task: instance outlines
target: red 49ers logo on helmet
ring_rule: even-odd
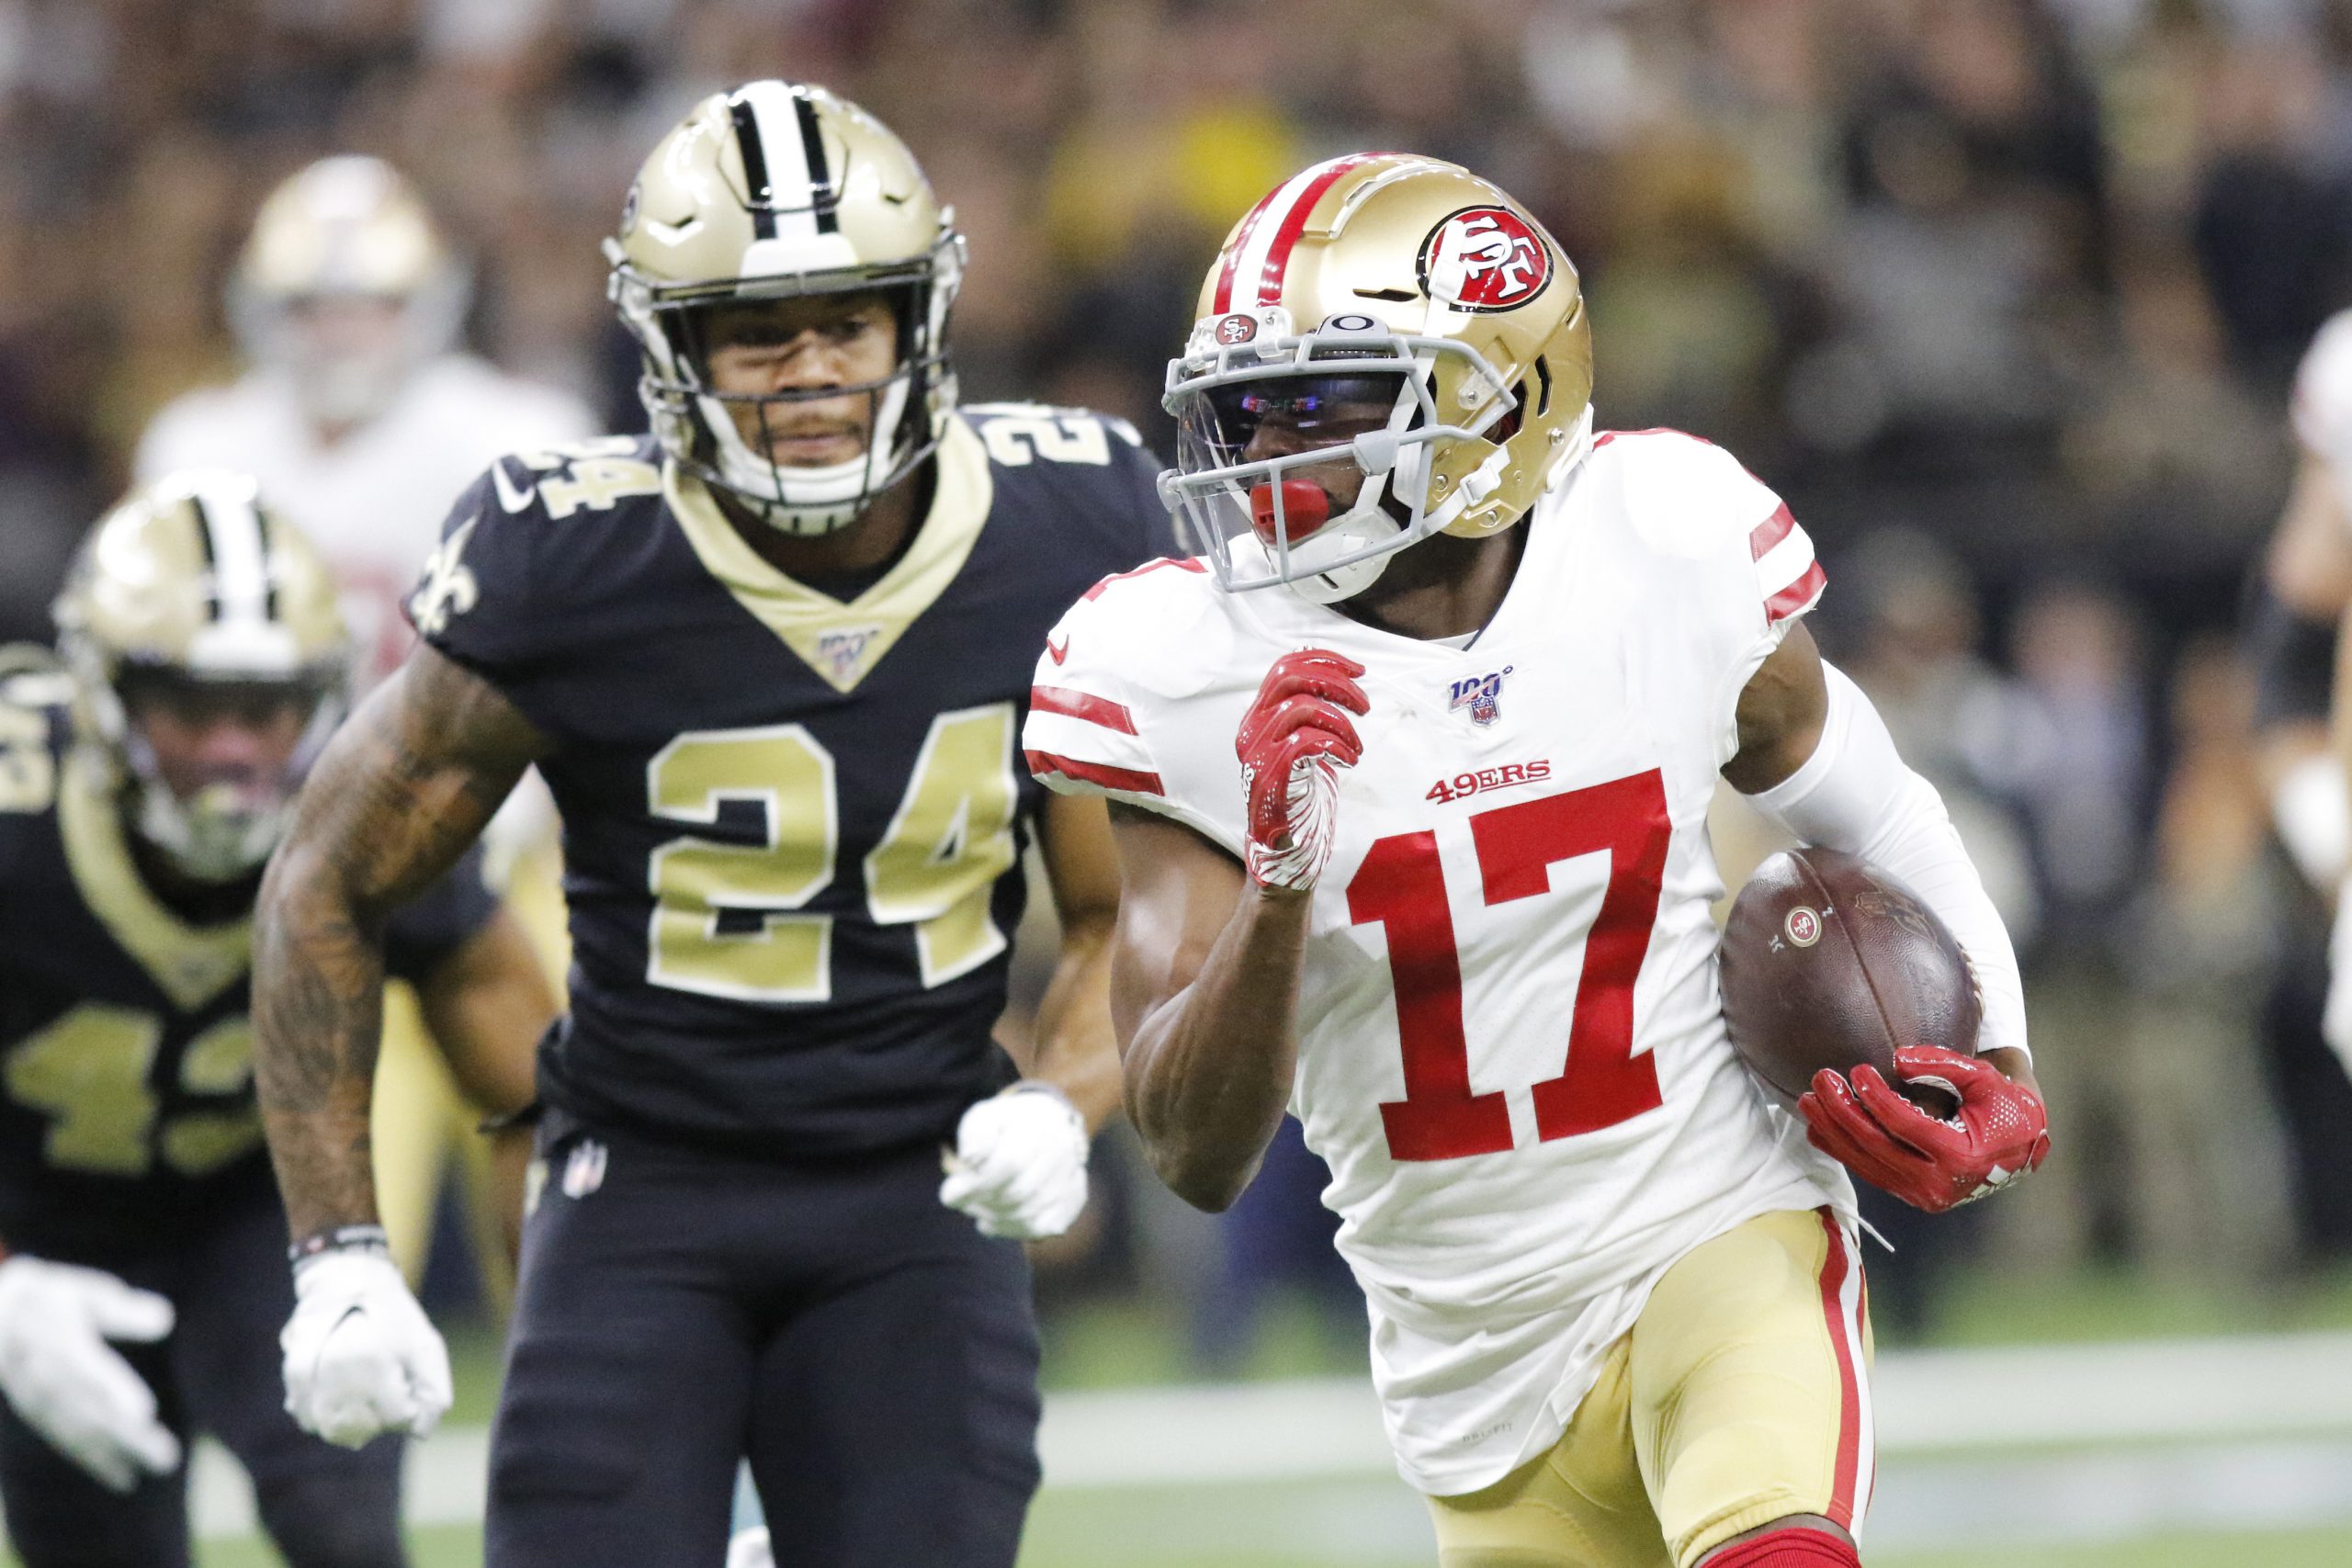
[[[1526,220],[1501,206],[1478,206],[1460,209],[1442,220],[1423,241],[1417,262],[1421,287],[1432,299],[1464,311],[1495,311],[1520,306],[1538,294],[1550,279],[1553,263],[1549,245]]]

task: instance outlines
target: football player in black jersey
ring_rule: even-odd
[[[561,810],[574,958],[570,1012],[539,1055],[544,1192],[529,1222],[492,1456],[486,1551],[491,1568],[708,1568],[721,1559],[738,1457],[748,1457],[784,1563],[1011,1564],[1036,1479],[1036,1343],[1021,1239],[1059,1233],[1083,1205],[1088,1134],[1118,1100],[1106,984],[1117,874],[1101,803],[1043,795],[1016,750],[1035,660],[1058,609],[1091,583],[1163,552],[1170,537],[1150,457],[1120,421],[1030,405],[957,409],[944,337],[964,246],[905,146],[865,113],[820,89],[763,81],[700,104],[646,162],[610,245],[613,299],[641,347],[653,434],[502,459],[459,502],[409,609],[424,642],[322,758],[265,890],[259,1055],[264,1111],[295,1233],[329,1258],[373,1213],[366,1164],[349,1147],[366,1118],[381,911],[469,844],[526,765],[538,765]],[[992,1037],[1024,892],[1020,855],[1037,834],[1065,934],[1024,1077]],[[395,1327],[413,1314],[398,1277],[381,1270],[334,1332],[351,1352],[346,1387],[390,1429],[405,1423],[424,1352]]]
[[[63,665],[16,657],[0,690],[0,1489],[11,1544],[28,1568],[169,1568],[188,1563],[184,1443],[193,1430],[213,1432],[249,1469],[263,1524],[293,1568],[391,1568],[400,1562],[397,1442],[345,1452],[300,1433],[280,1404],[278,1330],[295,1302],[282,1259],[286,1238],[253,1091],[249,985],[251,915],[262,863],[279,837],[299,780],[341,712],[350,652],[325,569],[299,533],[257,504],[250,479],[202,473],[168,478],[137,492],[94,530],[57,604]],[[530,1048],[555,1009],[533,950],[468,866],[387,924],[388,972],[416,982],[426,1017],[476,1100],[499,1111],[528,1101]],[[425,1370],[446,1404],[447,1367]]]

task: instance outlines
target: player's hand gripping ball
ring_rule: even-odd
[[[1940,1213],[1988,1194],[2039,1168],[2050,1150],[2045,1111],[2038,1095],[1979,1058],[1933,1046],[1908,1046],[1895,1053],[1895,1070],[1903,1079],[1941,1084],[1958,1099],[1958,1111],[1949,1118],[1938,1118],[1920,1109],[1869,1065],[1857,1066],[1849,1080],[1829,1068],[1820,1071],[1798,1103],[1812,1143],[1871,1183],[1926,1212]]]
[[[1354,678],[1365,673],[1363,666],[1334,651],[1308,649],[1285,655],[1272,664],[1241,724],[1235,742],[1246,792],[1246,868],[1252,880],[1265,886],[1302,892],[1314,886],[1329,857],[1336,826],[1338,771],[1361,760],[1362,743],[1348,714],[1368,714],[1369,701]]]
[[[280,1334],[287,1410],[300,1427],[340,1446],[356,1449],[385,1431],[403,1431],[422,1438],[433,1430],[452,1402],[452,1381],[446,1348],[390,1258],[379,1250],[328,1251],[302,1260],[295,1269],[296,1309]]]
[[[0,1260],[0,1391],[26,1424],[111,1491],[128,1493],[150,1475],[170,1474],[181,1463],[181,1444],[158,1418],[155,1393],[108,1341],[160,1341],[172,1331],[175,1316],[169,1300],[101,1270],[20,1255]]]
[[[1082,1116],[1061,1091],[1041,1081],[1027,1080],[967,1108],[959,1123],[956,1145],[944,1159],[946,1175],[940,1190],[941,1202],[973,1217],[984,1235],[1023,1240],[1043,1239],[1063,1234],[1083,1210],[1088,1195],[1087,1164],[1090,1142]]]

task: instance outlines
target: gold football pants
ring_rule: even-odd
[[[1430,1498],[1442,1568],[1686,1568],[1727,1539],[1789,1515],[1819,1514],[1856,1534],[1868,1500],[1874,1455],[1867,1373],[1871,1345],[1866,1296],[1853,1238],[1824,1210],[1768,1213],[1696,1247],[1666,1272],[1632,1329],[1612,1347],[1597,1382],[1554,1448],[1490,1487],[1465,1495]]]

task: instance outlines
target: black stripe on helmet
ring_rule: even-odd
[[[820,233],[838,232],[838,193],[834,188],[815,105],[804,88],[795,88],[793,96],[805,157],[816,228]]]
[[[213,521],[200,496],[191,492],[188,497],[198,525],[196,531],[209,584],[209,618],[217,622],[222,618],[223,607],[218,574],[219,567],[213,531]]]
[[[774,238],[776,232],[773,188],[763,147],[753,109],[746,98],[740,94],[730,99],[730,114],[746,181],[748,203],[757,238]]]
[[[277,540],[277,523],[276,515],[256,504],[254,512],[261,545],[261,565],[265,588],[265,619],[275,624],[280,617],[278,575],[275,556]]]

